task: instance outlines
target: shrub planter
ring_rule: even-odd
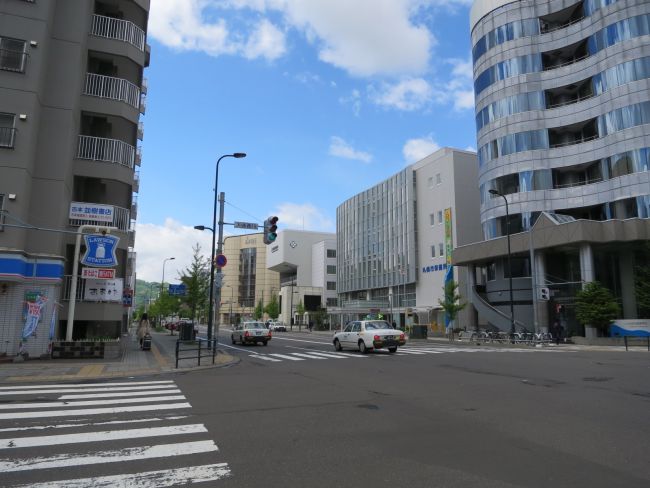
[[[52,345],[52,359],[114,359],[120,357],[121,353],[121,349],[119,339],[107,341],[55,341]]]

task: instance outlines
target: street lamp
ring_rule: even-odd
[[[212,225],[212,238],[210,266],[210,280],[209,303],[209,311],[207,337],[209,342],[212,338],[213,317],[214,295],[214,271],[215,265],[214,261],[215,257],[215,234],[214,230],[217,225],[216,215],[217,211],[218,191],[218,187],[219,165],[222,159],[227,157],[240,158],[246,157],[246,153],[235,153],[231,154],[221,155],[216,164],[214,195],[213,220]],[[220,254],[222,249],[223,227],[223,219],[221,218],[219,222],[218,235],[219,241],[217,251]],[[218,271],[220,273],[220,267]]]
[[[493,189],[489,189],[490,194],[502,197],[504,199],[506,207],[506,226],[508,259],[509,285],[510,309],[511,329],[510,331],[511,339],[513,339],[515,331],[514,306],[513,297],[512,272],[511,261],[510,229],[509,222],[509,211],[507,198],[500,191]]]
[[[160,298],[162,301],[163,294],[164,280],[165,272],[165,268],[166,262],[171,260],[175,260],[175,257],[172,257],[164,259],[163,263],[162,274],[162,278],[160,286]],[[159,323],[159,325],[161,325],[162,319],[162,308]],[[172,333],[173,335],[173,331],[172,329]]]

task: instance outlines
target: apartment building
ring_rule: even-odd
[[[19,349],[32,355],[45,354],[51,337],[65,337],[76,234],[81,226],[114,227],[112,233],[120,238],[116,251],[117,263],[114,279],[106,281],[78,278],[74,332],[74,339],[119,335],[126,325],[128,308],[123,306],[123,294],[134,284],[135,266],[134,242],[141,155],[139,144],[143,137],[143,126],[140,117],[145,112],[146,84],[143,72],[149,61],[149,48],[145,40],[150,0],[8,0],[0,3],[0,207],[3,211],[0,229],[0,353],[17,354]],[[28,316],[36,329],[26,337]]]

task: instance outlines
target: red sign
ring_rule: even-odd
[[[110,280],[115,279],[115,269],[93,268],[82,268],[81,277],[85,279],[101,279]]]

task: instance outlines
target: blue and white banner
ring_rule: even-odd
[[[86,247],[86,251],[81,260],[81,264],[94,267],[113,267],[118,265],[116,255],[116,251],[119,240],[119,237],[110,235],[94,235],[90,234],[84,236]]]
[[[624,320],[620,319],[615,321],[614,321],[610,327],[610,335],[613,337],[621,337],[625,336],[638,337],[650,337],[650,320],[646,319],[630,319]]]

